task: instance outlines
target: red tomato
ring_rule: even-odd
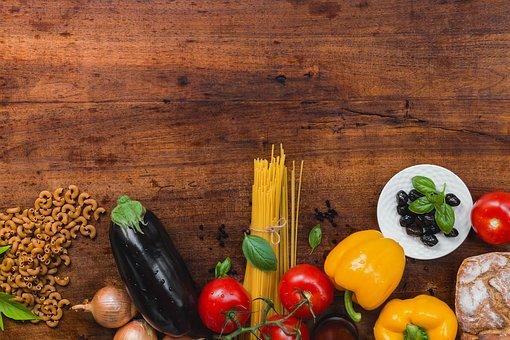
[[[481,239],[490,244],[494,244],[495,245],[510,242],[510,193],[502,192],[493,192],[484,195],[475,203],[471,212],[471,219],[473,228]]]
[[[303,293],[310,300],[313,313],[317,316],[327,309],[333,300],[334,288],[330,280],[322,270],[312,265],[306,264],[301,264],[292,268],[285,273],[280,282],[279,291],[280,299],[283,305],[288,311],[292,311],[299,302],[304,298]],[[295,316],[301,318],[307,318],[312,317],[309,306],[303,305],[295,312]]]
[[[266,326],[261,329],[261,334],[265,336],[272,340],[292,340],[297,339],[297,330],[300,330],[302,340],[309,340],[309,331],[306,325],[300,320],[294,317],[291,317],[283,322],[283,327],[281,328],[277,325]],[[282,319],[283,317],[279,315],[274,315],[268,318],[269,321],[274,321]]]
[[[227,314],[231,313],[239,321],[241,325],[245,325],[250,316],[250,312],[251,300],[249,294],[241,284],[231,277],[225,277],[212,280],[203,289],[200,295],[198,303],[198,308],[200,317],[205,326],[216,333],[228,334],[237,329],[236,323],[228,318]]]

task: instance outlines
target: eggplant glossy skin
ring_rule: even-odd
[[[197,291],[192,278],[184,262],[159,219],[147,209],[140,227],[143,233],[131,228],[122,227],[112,222],[109,233],[112,251],[121,277],[125,284],[128,292],[138,310],[152,327],[163,333],[176,336],[187,334],[197,325],[198,316],[197,311]]]

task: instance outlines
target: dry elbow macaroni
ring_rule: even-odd
[[[14,296],[16,300],[24,304],[32,310],[40,319],[31,322],[43,321],[50,327],[56,327],[63,314],[63,308],[71,303],[57,291],[57,286],[65,286],[69,284],[69,276],[58,276],[60,265],[69,266],[71,261],[68,251],[73,239],[80,235],[93,239],[96,235],[96,227],[91,224],[101,216],[105,211],[88,193],[79,191],[78,186],[70,185],[67,190],[59,187],[52,192],[46,190],[41,192],[35,201],[33,208],[23,210],[19,207],[7,208],[0,216],[0,246],[11,245],[9,251],[3,255],[0,265],[0,289]]]

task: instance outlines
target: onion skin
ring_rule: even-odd
[[[135,307],[126,291],[110,286],[106,286],[97,291],[91,302],[79,305],[75,305],[70,309],[77,310],[82,310],[91,312],[96,322],[106,328],[118,328],[126,324],[135,316],[137,312]]]
[[[145,320],[133,320],[118,330],[114,336],[113,340],[158,340],[157,333]]]

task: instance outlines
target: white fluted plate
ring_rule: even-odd
[[[466,185],[456,174],[445,168],[436,165],[424,164],[420,164],[404,169],[392,177],[384,187],[379,197],[377,209],[377,215],[379,227],[384,236],[395,240],[404,248],[406,257],[425,260],[438,258],[446,255],[452,252],[462,244],[468,235],[471,226],[470,215],[473,204],[472,197]],[[407,235],[405,228],[401,227],[399,223],[400,215],[399,216],[396,209],[397,203],[396,198],[396,194],[400,189],[409,192],[412,188],[411,178],[418,175],[422,175],[432,179],[438,189],[442,187],[443,183],[446,183],[446,193],[453,193],[460,199],[461,203],[458,207],[453,207],[455,214],[455,223],[454,227],[459,231],[459,235],[454,238],[447,238],[441,233],[435,234],[439,242],[434,247],[429,247],[423,244],[419,238]]]

